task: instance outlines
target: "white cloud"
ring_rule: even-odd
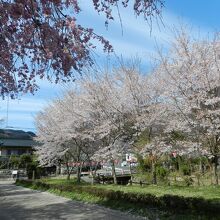
[[[9,112],[13,111],[20,112],[27,112],[31,113],[32,112],[36,112],[42,109],[45,105],[45,100],[41,99],[35,99],[37,98],[30,99],[32,98],[25,98],[25,97],[19,100],[12,100],[10,99],[7,104],[7,100],[0,101],[0,107],[1,105],[0,112],[5,111],[8,109]]]
[[[108,30],[106,30],[104,23],[105,19],[105,15],[103,13],[99,14],[93,9],[92,1],[80,1],[80,5],[82,9],[82,12],[79,17],[79,22],[88,26],[94,27],[94,30],[108,39],[109,39],[116,51],[120,51],[120,54],[127,56],[127,51],[134,51],[135,54],[137,50],[141,51],[145,48],[151,48],[148,50],[153,50],[155,43],[168,47],[170,42],[174,37],[173,28],[176,27],[187,24],[190,28],[190,34],[196,37],[206,37],[208,32],[213,32],[207,27],[202,27],[197,25],[192,22],[189,18],[177,15],[163,7],[162,16],[162,22],[153,18],[152,21],[152,33],[149,24],[141,17],[135,17],[132,7],[132,3],[129,7],[124,9],[122,6],[120,9],[120,16],[121,16],[124,35],[122,38],[121,31],[121,25],[117,10],[113,10],[113,14],[115,19],[114,21],[110,21]],[[101,52],[101,47],[98,47],[99,52]],[[123,38],[126,43],[123,43]],[[125,45],[124,50],[122,47],[124,45]]]

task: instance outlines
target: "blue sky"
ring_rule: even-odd
[[[98,15],[91,7],[90,0],[80,0],[80,4],[83,12],[79,15],[78,20],[83,26],[93,27],[96,33],[100,34],[110,41],[114,48],[116,55],[128,59],[135,56],[141,57],[143,64],[143,69],[147,71],[147,70],[150,65],[150,57],[156,52],[155,43],[165,48],[169,48],[169,43],[172,38],[172,33],[171,28],[174,26],[179,26],[181,23],[189,25],[192,29],[191,33],[196,36],[198,35],[205,36],[211,35],[215,31],[220,30],[220,17],[219,13],[220,7],[220,0],[212,0],[208,2],[205,0],[165,0],[165,7],[163,10],[163,21],[164,25],[160,24],[158,26],[156,22],[153,23],[151,35],[149,25],[141,18],[136,18],[132,10],[131,9],[121,10],[121,14],[123,26],[123,36],[119,20],[115,15],[115,21],[109,23],[108,31],[104,26],[104,15]],[[4,118],[5,122],[0,125],[2,127],[11,127],[15,129],[31,130],[35,132],[34,117],[38,111],[42,110],[49,102],[63,91],[63,86],[52,84],[46,81],[42,81],[39,83],[40,89],[35,95],[26,95],[22,96],[17,100],[9,100],[7,109],[7,100],[0,100],[0,118]],[[101,65],[107,64],[109,59],[112,61],[115,59],[114,55],[106,57],[99,46],[97,44],[97,63]]]

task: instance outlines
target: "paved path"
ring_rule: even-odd
[[[75,201],[44,192],[40,192],[38,191],[16,186],[11,182],[7,181],[0,181],[0,220],[23,220],[27,219],[34,220],[51,220],[55,219],[64,220],[115,220],[134,220],[145,219],[128,215],[119,211],[113,210],[96,205],[86,204],[81,202]]]

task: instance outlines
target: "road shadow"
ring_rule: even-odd
[[[139,219],[114,210],[109,209],[93,204],[86,204],[82,202],[74,201],[70,200],[44,192],[41,192],[11,185],[0,184],[0,219],[3,220],[40,220],[46,220],[46,219],[50,220],[54,219],[65,220],[69,219],[78,220],[126,220]]]
[[[0,194],[1,198],[3,196],[11,196],[24,195],[40,193],[40,191],[32,190],[24,188],[19,186],[15,186],[13,187],[14,182],[13,182],[9,184],[1,184],[0,187]]]

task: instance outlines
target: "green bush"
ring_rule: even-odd
[[[188,164],[185,164],[181,165],[180,169],[184,176],[185,175],[190,175],[191,174],[191,170],[189,165]]]
[[[18,169],[19,167],[20,161],[19,156],[15,155],[11,155],[9,161],[9,165],[11,169]]]
[[[139,155],[137,155],[138,165],[137,170],[141,173],[150,172],[151,170],[151,162],[149,158],[150,157],[146,157],[144,158],[143,156]]]
[[[187,187],[188,186],[189,186],[193,185],[193,181],[194,182],[192,178],[190,177],[186,177],[185,176],[184,181]]]
[[[40,165],[38,163],[37,161],[31,161],[33,162],[28,162],[26,166],[28,179],[32,179],[33,176],[33,172],[35,172],[35,179],[39,179],[40,177],[42,172],[42,168],[38,166]]]
[[[27,168],[27,165],[33,162],[33,155],[28,154],[24,154],[20,156],[20,165],[18,165],[22,168]]]
[[[164,179],[168,174],[168,170],[162,166],[158,166],[157,168],[156,166],[156,173],[159,178]]]

